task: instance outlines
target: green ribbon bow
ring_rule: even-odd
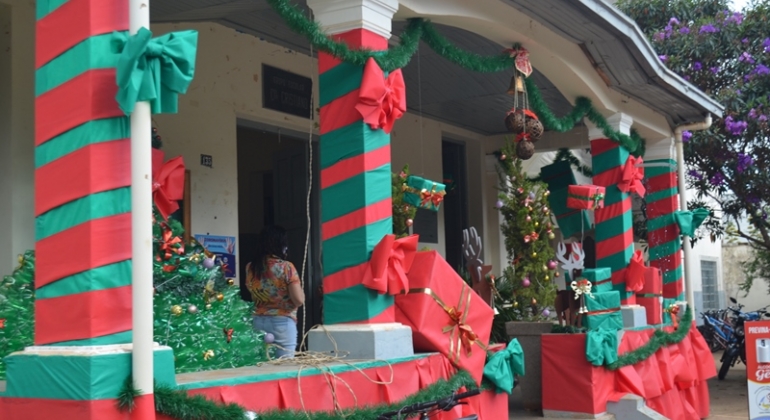
[[[618,340],[617,331],[600,328],[597,330],[588,330],[586,340],[586,359],[595,366],[610,365],[618,360]]]
[[[681,234],[691,237],[693,236],[695,231],[705,220],[710,214],[709,210],[702,208],[698,208],[692,211],[674,211],[674,218],[680,229]]]
[[[152,39],[152,34],[147,28],[140,28],[136,35],[130,36],[123,32],[114,32],[112,42],[115,52],[120,54],[116,71],[118,90],[116,99],[121,109],[128,116],[133,110],[136,102],[149,101],[153,113],[176,113],[178,109],[178,94],[185,94],[194,76],[198,36],[197,31],[190,30],[171,33]]]
[[[598,209],[599,207],[599,202],[604,200],[604,194],[602,193],[598,193],[594,195],[594,200],[593,207],[594,209]]]
[[[505,392],[511,395],[514,385],[514,375],[522,376],[525,374],[523,350],[518,340],[514,338],[510,342],[506,348],[494,354],[484,367],[483,376],[492,382],[496,387],[498,393]]]

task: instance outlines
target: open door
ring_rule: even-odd
[[[307,207],[308,177],[308,150],[307,145],[287,148],[274,153],[273,157],[274,205],[274,223],[286,229],[289,243],[288,258],[295,266],[298,271],[302,276],[302,264],[308,230],[308,211],[311,215],[311,219],[315,221],[313,200],[311,200],[311,208]],[[321,296],[317,292],[319,288],[314,271],[313,262],[317,260],[315,255],[318,250],[314,246],[314,236],[311,232],[308,244],[308,253],[303,280],[306,303],[298,312],[298,343],[301,343],[303,335],[307,331],[302,331],[302,312],[307,311],[305,330],[317,324],[321,324],[320,313]]]

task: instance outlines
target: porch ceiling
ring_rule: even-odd
[[[422,43],[419,52],[403,70],[407,89],[407,103],[410,111],[485,135],[501,134],[506,132],[503,120],[504,113],[512,106],[512,97],[506,94],[513,72],[479,73],[468,71],[445,60]],[[309,54],[310,50],[306,39],[290,30],[264,0],[176,0],[151,2],[151,18],[154,23],[171,22],[213,21],[296,51]],[[462,48],[484,55],[498,54],[503,48],[499,44],[465,30],[443,25],[437,25],[441,33]],[[540,88],[543,98],[557,114],[565,114],[572,106],[547,78],[536,70],[532,77]],[[397,35],[402,32],[406,22],[393,22],[393,33]]]

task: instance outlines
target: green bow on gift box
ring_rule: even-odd
[[[116,76],[118,88],[116,99],[121,109],[128,116],[133,110],[136,102],[149,101],[153,113],[176,113],[178,109],[178,94],[185,94],[194,76],[198,36],[197,31],[190,30],[171,33],[152,39],[152,34],[147,28],[140,28],[136,35],[130,36],[122,32],[114,32],[112,42],[114,51],[120,54],[116,68]]]
[[[596,330],[588,330],[586,338],[586,357],[589,362],[595,366],[608,365],[614,363],[618,360],[618,335],[617,330],[610,330],[602,328]]]
[[[511,394],[514,386],[514,375],[523,376],[525,373],[523,349],[517,339],[513,338],[505,349],[494,354],[484,367],[483,376],[495,384],[498,393],[503,392]]]

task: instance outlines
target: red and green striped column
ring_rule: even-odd
[[[391,151],[390,135],[381,130],[372,130],[356,110],[364,67],[341,61],[327,54],[321,53],[319,59],[321,205],[324,288],[323,308],[325,324],[395,322],[395,312],[393,296],[381,295],[365,287],[361,282],[373,249],[385,235],[392,233]],[[346,43],[353,49],[364,48],[377,51],[387,49],[391,18],[399,5],[394,1],[349,0],[335,5],[346,8],[362,17],[360,21],[346,22],[327,22],[345,14],[340,11],[324,10],[325,5],[318,1],[309,3],[319,21],[333,32],[335,27],[357,27],[331,36]],[[367,8],[378,12],[360,14]]]
[[[629,193],[621,192],[617,186],[622,176],[622,169],[629,157],[629,151],[617,143],[609,139],[597,128],[590,128],[590,134],[594,184],[605,187],[604,207],[595,211],[596,267],[610,267],[612,274],[613,290],[618,291],[623,305],[635,304],[635,294],[626,290],[624,274],[634,251],[632,224],[632,203]],[[628,134],[631,123],[630,119],[621,113],[606,119],[614,129]]]
[[[112,32],[128,30],[128,0],[37,0],[35,67],[35,200],[34,213],[36,218],[35,343],[37,347],[8,358],[8,380],[5,409],[10,418],[52,418],[107,419],[125,416],[117,411],[115,399],[131,370],[131,353],[98,346],[130,343],[132,326],[131,303],[131,225],[129,120],[118,107],[115,98],[117,91],[115,69],[118,55],[111,50]],[[60,346],[71,346],[65,351]]]
[[[670,158],[646,160],[645,170],[648,191],[646,196],[647,222],[650,265],[661,269],[663,276],[663,296],[667,299],[684,300],[683,283],[683,275],[680,232],[673,216],[679,206],[676,161]]]

